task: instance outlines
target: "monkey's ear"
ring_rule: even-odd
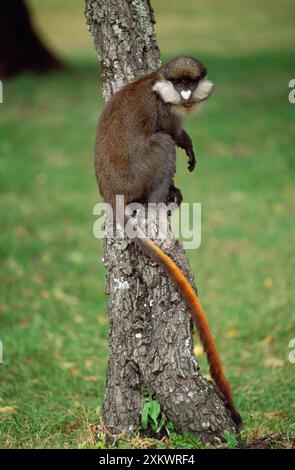
[[[200,101],[207,99],[212,92],[214,87],[213,82],[210,81],[204,78],[205,79],[200,80],[196,89],[194,92],[193,96],[195,100]]]

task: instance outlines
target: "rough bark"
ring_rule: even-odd
[[[104,243],[104,262],[107,270],[106,291],[109,295],[108,311],[110,328],[109,340],[110,350],[103,410],[104,423],[111,434],[131,431],[140,424],[140,414],[143,402],[143,392],[148,389],[159,402],[168,419],[172,421],[177,431],[187,430],[194,434],[198,434],[204,442],[214,442],[216,438],[222,438],[225,429],[235,433],[236,429],[215,386],[201,375],[194,355],[191,316],[173,283],[158,265],[141,252],[132,241],[105,237]],[[102,83],[103,95],[107,101],[121,86],[135,77],[159,67],[159,51],[153,28],[153,19],[150,3],[145,0],[86,0],[86,22],[93,35],[95,46],[102,64]],[[182,246],[172,235],[163,240],[156,240],[186,274],[195,288],[192,272]]]
[[[1,0],[0,5],[0,78],[8,77],[16,75],[24,71],[32,70],[38,72],[47,72],[62,67],[62,62],[49,51],[46,46],[42,43],[33,26],[27,6],[23,0]]]
[[[101,63],[102,69],[101,79],[102,85],[102,92],[104,99],[108,101],[115,92],[125,84],[135,78],[159,67],[160,63],[160,54],[153,26],[153,15],[149,1],[143,0],[86,0],[86,21],[89,29],[93,35],[95,47]]]

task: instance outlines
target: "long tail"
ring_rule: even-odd
[[[234,405],[230,386],[224,375],[221,361],[204,311],[198,297],[187,278],[176,264],[168,255],[164,253],[158,245],[150,239],[146,238],[137,238],[136,241],[141,243],[155,260],[160,263],[174,281],[182,294],[187,306],[190,310],[193,318],[197,326],[202,344],[206,353],[211,375],[219,389],[225,398],[227,406],[231,413],[232,419],[239,428],[242,423],[242,420]]]

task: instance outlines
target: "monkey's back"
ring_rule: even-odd
[[[157,97],[152,87],[156,79],[156,73],[152,73],[125,86],[115,94],[106,106],[100,118],[97,129],[95,151],[95,171],[100,191],[105,201],[114,205],[116,194],[124,194],[127,203],[137,200],[149,190],[148,185],[150,184],[148,180],[153,169],[153,158],[148,153],[149,141],[156,132],[157,114]]]

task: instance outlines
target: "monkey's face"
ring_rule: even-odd
[[[204,77],[200,78],[199,77],[193,78],[185,76],[177,79],[170,79],[171,82],[177,94],[175,94],[175,100],[171,104],[177,104],[189,109],[191,106],[207,99],[212,92],[213,88],[213,82],[209,81]]]
[[[158,93],[165,103],[171,104],[177,107],[185,108],[186,111],[189,111],[199,103],[207,99],[213,91],[213,83],[205,78],[199,79],[193,79],[185,77],[178,79],[171,79],[164,78],[157,81],[152,89]]]
[[[191,101],[193,97],[193,94],[198,85],[198,81],[199,80],[184,76],[183,77],[177,78],[168,78],[168,81],[170,81],[178,94],[177,101],[181,104],[186,103]]]
[[[154,85],[153,90],[157,92],[165,102],[181,108],[184,108],[186,112],[191,110],[198,103],[207,99],[210,95],[213,89],[213,83],[206,79],[207,71],[204,65],[192,58],[180,56],[172,61],[163,69],[159,79]]]

